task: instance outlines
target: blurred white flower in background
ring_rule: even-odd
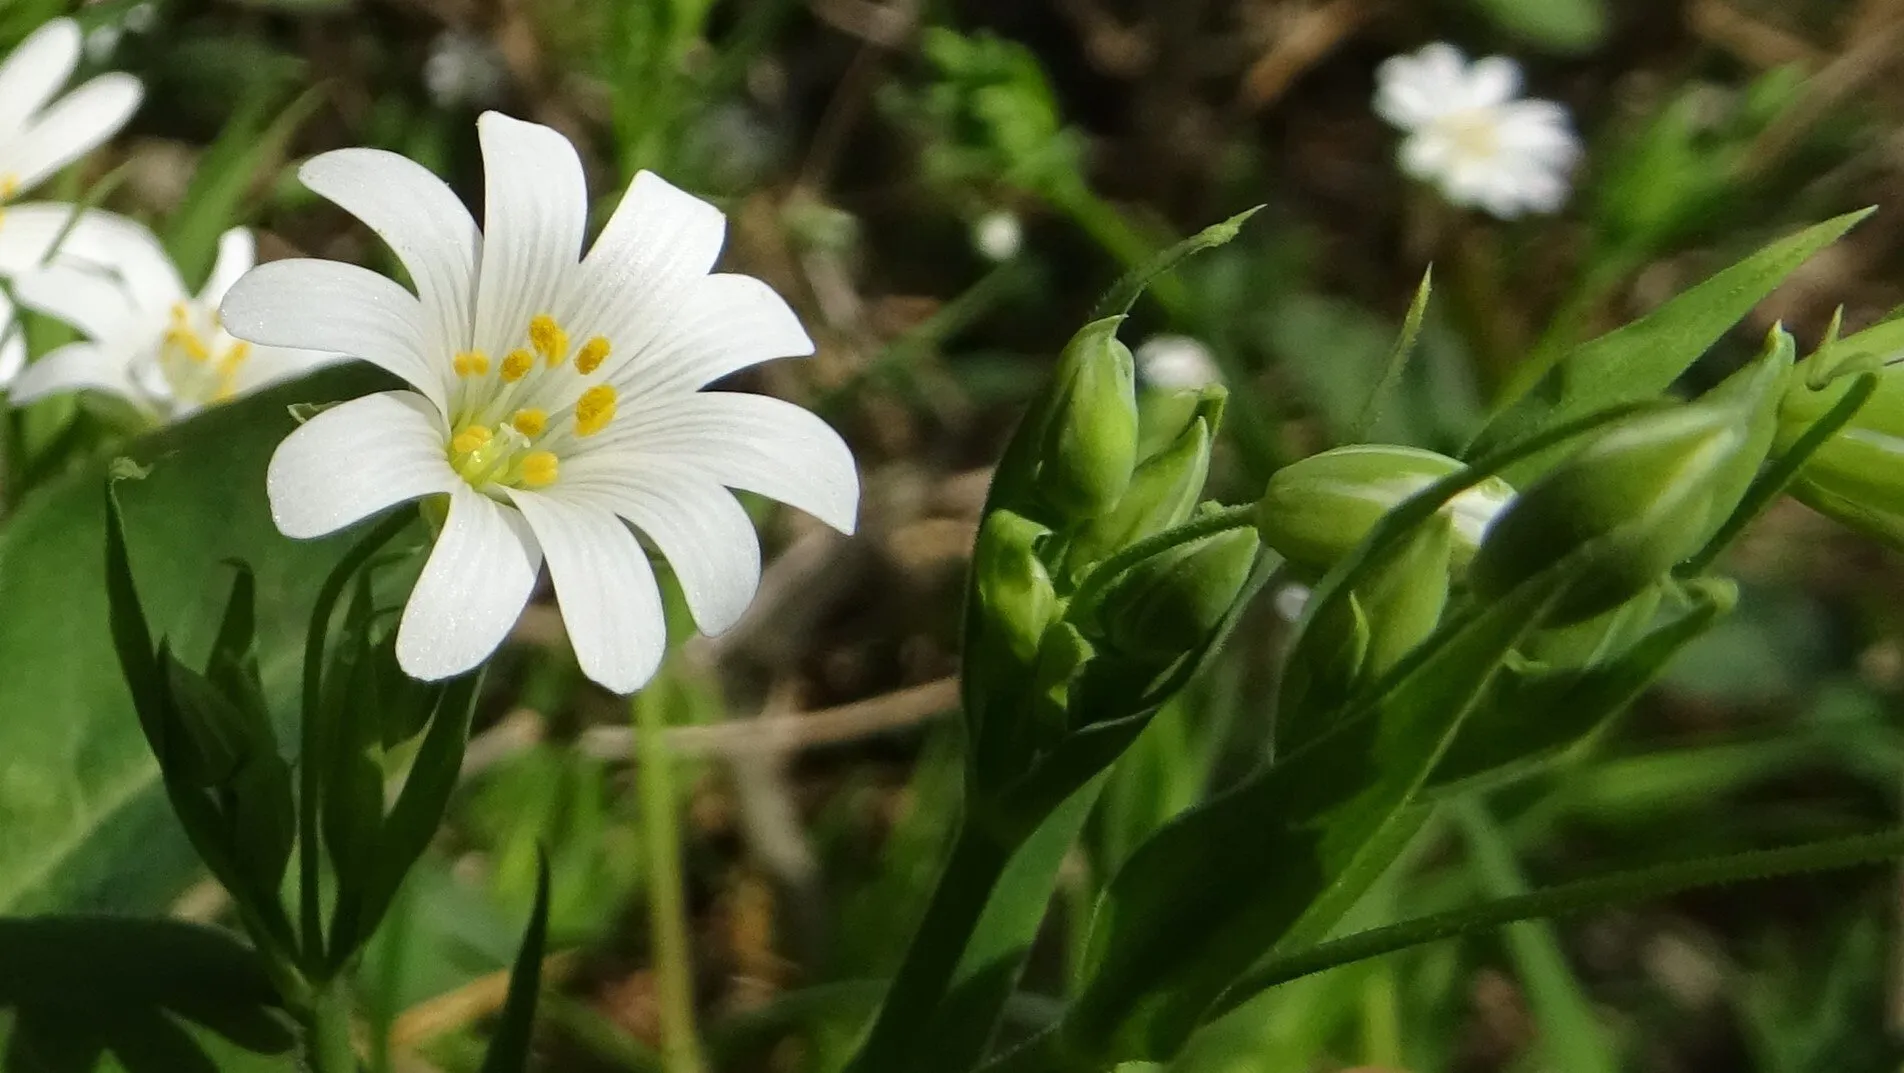
[[[1011,260],[1018,255],[1022,246],[1022,226],[1017,214],[1004,210],[995,210],[985,214],[976,221],[972,230],[973,247],[987,260],[1000,263]]]
[[[89,62],[100,63],[108,61],[118,49],[126,34],[142,35],[150,31],[157,23],[158,11],[152,2],[132,4],[116,21],[99,24],[84,36],[84,53]]]
[[[1149,386],[1168,390],[1183,389],[1197,389],[1222,382],[1221,373],[1209,348],[1193,337],[1171,334],[1162,334],[1150,338],[1138,346],[1133,354],[1140,379]]]
[[[1470,63],[1455,47],[1437,41],[1415,53],[1393,57],[1379,67],[1374,108],[1379,116],[1408,134],[1399,151],[1400,166],[1410,176],[1436,186],[1453,205],[1481,209],[1503,219],[1558,210],[1568,196],[1571,172],[1582,152],[1565,107],[1551,100],[1520,99],[1521,68],[1509,57],[1491,56]]]
[[[508,71],[502,56],[487,37],[457,30],[449,30],[440,34],[432,41],[423,70],[424,85],[432,100],[440,107],[459,107],[478,108],[498,103],[507,89]]]
[[[299,170],[304,184],[364,221],[392,247],[417,290],[352,264],[293,259],[260,266],[235,284],[222,309],[230,332],[258,344],[317,347],[364,358],[406,381],[410,388],[373,394],[322,411],[286,438],[269,463],[267,487],[277,527],[291,537],[320,537],[409,500],[447,503],[447,517],[398,625],[397,656],[406,673],[432,681],[474,669],[501,643],[528,602],[545,556],[564,624],[583,672],[612,691],[631,693],[653,676],[668,634],[653,567],[631,524],[671,563],[692,617],[709,634],[734,625],[759,587],[760,549],[748,515],[728,489],[748,490],[797,507],[844,532],[855,526],[859,491],[854,459],[837,433],[812,413],[777,398],[703,388],[757,362],[812,353],[813,345],[788,304],[760,279],[711,272],[725,238],[721,211],[642,171],[584,256],[589,199],[575,147],[556,131],[491,112],[478,122],[486,185],[483,229],[442,180],[409,159],[374,149],[345,149],[316,156]]]
[[[169,421],[342,359],[338,354],[260,346],[236,340],[221,328],[216,309],[231,285],[255,264],[255,244],[250,231],[239,227],[221,235],[218,256],[207,283],[197,296],[192,296],[157,238],[136,222],[101,212],[89,216],[92,239],[79,250],[86,257],[55,258],[55,264],[20,275],[15,287],[20,304],[70,325],[86,338],[55,349],[24,369],[13,386],[12,401],[23,403],[66,391],[95,390],[124,399],[159,421]]]

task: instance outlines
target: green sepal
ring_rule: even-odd
[[[1129,349],[1115,336],[1123,315],[1096,320],[1080,330],[1061,354],[1054,407],[1044,431],[1036,478],[1038,494],[1066,523],[1099,517],[1115,507],[1129,485],[1136,462],[1138,419],[1136,408],[1134,362]]]
[[[1392,558],[1387,559],[1354,591],[1354,602],[1368,633],[1364,673],[1377,676],[1395,666],[1436,630],[1448,603],[1452,565],[1453,524],[1439,514],[1410,533]]]
[[[1091,566],[1141,539],[1188,520],[1201,495],[1207,479],[1214,427],[1200,415],[1193,417],[1177,438],[1138,466],[1122,499],[1111,512],[1083,527],[1071,541],[1066,553],[1067,574],[1074,579],[1081,577]]]
[[[1227,615],[1249,577],[1261,544],[1254,529],[1238,529],[1215,534],[1171,549],[1138,563],[1113,582],[1094,610],[1095,627],[1109,652],[1154,666],[1167,663],[1201,647],[1210,633]]]

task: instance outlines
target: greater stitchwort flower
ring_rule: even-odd
[[[486,220],[482,231],[447,186],[415,162],[379,150],[349,149],[319,155],[301,168],[303,182],[377,230],[405,265],[417,293],[367,269],[324,260],[290,260],[260,266],[236,284],[222,307],[228,331],[257,344],[321,348],[361,357],[401,377],[410,388],[373,394],[320,412],[285,440],[269,464],[268,491],[278,528],[295,538],[325,535],[397,503],[428,497],[447,506],[440,534],[403,613],[397,640],[399,663],[414,676],[435,680],[472,669],[497,648],[530,596],[544,556],[578,661],[589,677],[616,691],[631,692],[650,678],[664,653],[665,625],[656,580],[633,525],[671,562],[696,623],[711,634],[735,623],[758,584],[760,551],[749,518],[727,488],[766,494],[850,532],[857,513],[858,478],[841,437],[815,416],[781,399],[702,389],[733,372],[769,359],[809,354],[813,345],[787,304],[759,279],[710,272],[725,237],[722,213],[649,173],[639,174],[584,257],[588,200],[574,146],[553,130],[489,112],[478,123],[486,174]]]
[[[71,19],[56,19],[35,30],[0,66],[0,247],[9,242],[5,205],[107,140],[127,122],[140,103],[142,88],[137,79],[121,73],[102,74],[55,101],[79,62],[83,34]]]
[[[15,288],[21,304],[66,322],[86,338],[56,349],[25,369],[12,390],[15,403],[60,393],[88,388],[123,398],[159,421],[177,420],[199,409],[300,374],[340,356],[315,351],[259,346],[235,339],[221,328],[217,310],[228,289],[256,263],[252,233],[240,227],[221,235],[217,260],[201,293],[193,297],[155,236],[135,222],[95,211],[87,216],[87,233],[73,249],[50,266],[22,275]]]
[[[1407,133],[1398,157],[1406,174],[1436,186],[1450,202],[1510,219],[1527,212],[1555,212],[1567,198],[1570,173],[1582,150],[1563,105],[1542,99],[1516,99],[1521,87],[1521,69],[1512,59],[1494,55],[1469,63],[1458,49],[1438,41],[1413,54],[1391,57],[1378,69],[1374,108],[1381,117]]]

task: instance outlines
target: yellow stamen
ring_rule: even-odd
[[[534,364],[534,356],[524,349],[517,349],[510,352],[504,359],[501,369],[501,376],[504,381],[513,383],[519,381],[530,371]]]
[[[527,408],[516,411],[510,424],[525,437],[533,438],[540,435],[546,426],[547,414],[542,409]]]
[[[545,450],[531,452],[523,457],[520,466],[520,480],[527,486],[533,488],[545,487],[553,483],[558,477],[558,462],[556,454]]]
[[[188,356],[192,361],[202,363],[208,361],[212,356],[209,348],[205,343],[196,333],[188,331],[173,332],[174,341]]]
[[[610,354],[610,342],[603,336],[594,336],[586,342],[577,356],[576,363],[577,371],[585,375],[594,373]]]
[[[220,360],[218,369],[219,375],[223,378],[229,378],[235,375],[238,369],[250,356],[251,346],[248,342],[238,341],[231,346]]]
[[[4,203],[17,192],[19,185],[17,178],[11,175],[0,175],[0,223],[4,223],[5,216]]]
[[[576,434],[586,437],[598,433],[610,423],[615,415],[617,396],[614,388],[604,383],[590,388],[581,395],[576,404],[575,413]]]
[[[465,351],[454,356],[453,363],[454,372],[461,378],[486,375],[490,367],[490,358],[482,351]]]
[[[538,314],[530,321],[529,336],[533,347],[550,367],[556,367],[566,360],[568,349],[568,337],[553,318],[546,314]]]
[[[486,426],[474,425],[457,434],[451,442],[451,450],[458,455],[470,454],[487,445],[493,437],[492,431]]]

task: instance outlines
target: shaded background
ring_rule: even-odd
[[[756,500],[769,562],[758,605],[732,634],[685,641],[638,703],[662,705],[694,763],[683,783],[697,1003],[712,1064],[722,1070],[830,1070],[842,1059],[920,909],[957,812],[958,744],[950,718],[959,590],[990,461],[1060,346],[1119,272],[1180,235],[1262,202],[1243,237],[1155,289],[1123,334],[1187,333],[1213,350],[1235,393],[1211,488],[1241,502],[1277,464],[1340,442],[1359,411],[1427,263],[1438,283],[1422,354],[1375,424],[1375,438],[1452,451],[1474,430],[1493,393],[1556,321],[1578,338],[1618,324],[1789,229],[1867,204],[1884,210],[1805,267],[1691,375],[1703,385],[1739,364],[1775,320],[1814,343],[1840,302],[1849,331],[1904,303],[1904,3],[1897,0],[961,0],[118,0],[83,6],[92,63],[143,77],[149,97],[129,130],[67,185],[154,224],[193,279],[207,271],[216,232],[237,221],[260,228],[262,256],[313,255],[396,269],[369,232],[295,183],[295,160],[332,147],[373,144],[423,160],[480,205],[474,116],[490,106],[558,127],[580,146],[602,214],[641,167],[723,204],[731,219],[725,266],[764,277],[793,302],[821,348],[816,358],[753,370],[736,383],[818,409],[854,444],[866,485],[861,533],[850,540]],[[1206,1032],[1173,1069],[1206,1073],[1381,1066],[1414,1070],[1883,1070],[1902,1060],[1896,876],[1873,871],[1728,888],[1430,947],[1283,986]],[[1893,555],[1787,501],[1767,515],[1728,563],[1746,598],[1609,737],[1568,764],[1455,811],[1366,910],[1371,923],[1611,869],[1894,824],[1904,768],[1896,702],[1904,685],[1904,581]],[[473,1070],[532,892],[537,841],[553,856],[555,961],[537,1046],[551,1070],[651,1069],[656,1022],[627,708],[580,677],[546,591],[497,661],[451,820],[368,957],[359,981],[390,1069]],[[194,870],[107,662],[55,682],[0,686],[0,912],[110,909],[222,920],[224,897]],[[1505,224],[1451,210],[1394,169],[1397,135],[1369,112],[1376,64],[1437,39],[1522,60],[1531,93],[1567,103],[1589,148],[1573,201],[1560,216]],[[1265,599],[1216,671],[1154,725],[1120,766],[1067,871],[1010,1030],[1037,1028],[1061,1001],[1097,886],[1144,834],[1260,756],[1282,622]],[[66,487],[63,460],[111,450],[114,416],[66,401],[35,407],[12,433],[18,500],[0,566],[0,657],[69,663],[91,603],[65,586],[99,559],[69,535],[99,521]],[[257,472],[282,427],[252,421],[199,488],[142,489],[146,526],[209,570],[226,553],[271,563],[295,605],[302,553],[268,529]],[[1020,253],[995,264],[973,247],[973,225],[999,211],[1021,222]],[[0,46],[71,5],[4,0]],[[169,592],[147,598],[189,619],[198,584],[185,568]]]

